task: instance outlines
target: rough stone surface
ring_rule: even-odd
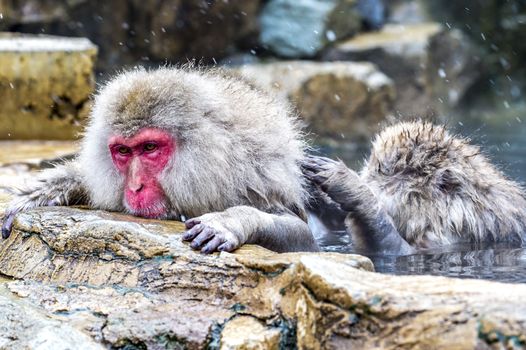
[[[279,350],[280,335],[280,331],[278,327],[268,327],[253,317],[247,316],[239,316],[226,324],[221,334],[221,349],[224,350]]]
[[[89,110],[89,98],[94,88],[93,71],[97,49],[89,40],[80,38],[64,38],[45,36],[20,35],[4,33],[0,35],[0,94],[2,101],[0,108],[0,139],[70,139],[76,137],[82,122]]]
[[[458,30],[449,30],[436,23],[421,23],[409,25],[386,25],[381,31],[361,34],[326,51],[323,55],[323,59],[330,60],[368,61],[377,65],[379,69],[392,79],[396,86],[397,96],[395,106],[397,113],[402,117],[428,116],[440,112],[449,107],[456,106],[471,85],[475,82],[479,75],[478,63],[468,39]]]
[[[355,0],[271,0],[263,7],[260,17],[261,27],[260,42],[279,55],[294,58],[313,56],[328,44],[336,40],[351,36],[361,28],[361,21]]]
[[[63,321],[59,317],[15,297],[13,294],[6,291],[4,286],[0,286],[0,349],[54,349],[58,350],[75,349],[82,343],[82,349],[91,350],[101,350],[105,348],[85,333],[70,325]]]
[[[237,320],[234,328],[245,327],[253,337],[247,337],[243,346],[248,349],[281,342],[285,331],[289,332],[295,321],[286,326],[281,323],[296,316],[280,313],[282,296],[290,284],[293,304],[297,274],[295,266],[304,255],[295,253],[278,255],[261,248],[247,246],[236,254],[204,255],[193,251],[180,240],[181,223],[145,220],[117,214],[71,208],[41,208],[18,215],[12,236],[0,246],[0,274],[27,282],[9,283],[9,289],[18,296],[47,311],[68,319],[71,325],[88,334],[101,343],[117,347],[129,345],[159,348],[167,344],[199,349],[215,341],[220,343],[222,326],[239,315],[250,315],[266,321],[257,325],[245,319]],[[357,267],[372,269],[370,261],[364,257],[326,253],[315,255]],[[225,342],[232,345],[232,339],[226,334]]]
[[[58,319],[61,325],[89,335],[88,343],[94,341],[105,346],[118,347],[130,346],[151,348],[184,347],[191,349],[210,347],[251,349],[286,348],[293,344],[302,349],[351,348],[374,348],[397,349],[403,348],[476,349],[526,344],[526,307],[522,301],[526,296],[526,286],[433,277],[394,277],[368,272],[372,267],[368,258],[332,253],[310,254],[275,254],[262,248],[246,246],[234,254],[224,253],[206,256],[193,251],[179,239],[182,224],[139,219],[117,214],[71,208],[43,208],[18,215],[13,235],[0,246],[0,273],[20,281],[7,282],[8,295],[15,296],[49,317]],[[9,325],[5,332],[20,332],[26,321]],[[54,333],[57,338],[65,331],[59,327]]]
[[[376,132],[392,111],[395,95],[391,80],[382,73],[376,69],[374,65],[365,63],[335,62],[325,63],[298,61],[290,61],[256,65],[249,65],[239,68],[237,72],[264,88],[273,91],[279,96],[289,98],[297,108],[300,114],[314,133],[322,137],[330,137],[336,139],[349,138],[354,139],[359,138],[368,139]]]

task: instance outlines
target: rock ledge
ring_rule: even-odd
[[[174,222],[145,220],[119,214],[73,208],[38,208],[18,215],[12,236],[0,245],[0,273],[11,279],[0,285],[0,307],[15,311],[1,314],[0,343],[16,346],[7,339],[19,338],[18,346],[29,346],[34,339],[25,335],[31,327],[52,330],[53,337],[44,332],[41,341],[52,348],[66,348],[74,342],[64,334],[80,334],[75,338],[88,348],[121,347],[146,348],[175,348],[272,349],[296,347],[301,349],[350,348],[409,348],[480,349],[505,346],[524,346],[526,342],[526,286],[433,277],[395,277],[374,273],[370,260],[361,256],[331,253],[277,254],[255,246],[247,246],[232,254],[203,255],[193,251],[181,240],[182,224]],[[17,321],[10,315],[17,310],[27,315]]]

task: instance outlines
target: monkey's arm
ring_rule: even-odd
[[[88,204],[87,195],[81,180],[82,180],[81,174],[75,162],[70,162],[52,169],[42,171],[34,182],[23,188],[13,190],[15,197],[9,205],[4,215],[2,227],[2,238],[8,238],[11,232],[15,216],[18,212],[36,207],[47,206],[74,205]]]
[[[414,253],[415,249],[408,244],[399,233],[390,217],[370,189],[355,172],[348,168],[342,163],[323,157],[310,156],[303,165],[305,175],[322,189],[334,201],[340,205],[341,209],[349,213],[352,225],[352,240],[357,250],[367,253],[380,254],[405,255]]]
[[[306,251],[318,251],[319,249],[306,223],[298,217],[288,213],[280,214],[271,214],[263,212],[253,207],[245,206],[236,206],[221,212],[209,213],[196,218],[190,219],[185,222],[188,231],[183,236],[183,240],[192,241],[191,248],[200,249],[204,253],[211,253],[215,251],[232,251],[247,243],[257,244],[277,252]]]

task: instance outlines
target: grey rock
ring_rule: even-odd
[[[354,0],[270,0],[264,7],[260,16],[261,29],[260,36],[260,42],[274,52],[281,56],[295,58],[313,56],[328,44],[342,38],[351,36],[358,31],[361,25],[361,20]]]
[[[387,2],[388,12],[388,16],[387,20],[389,23],[406,24],[404,25],[422,23],[428,22],[432,20],[428,14],[422,0],[391,0]]]
[[[368,139],[378,130],[380,126],[390,116],[395,97],[394,88],[390,79],[373,65],[368,63],[335,62],[283,61],[274,63],[255,65],[247,65],[240,68],[236,71],[265,89],[270,90],[279,96],[290,99],[297,108],[300,115],[308,124],[308,129],[322,138],[362,140]]]
[[[102,345],[94,341],[91,337],[60,319],[60,317],[47,312],[31,304],[21,300],[5,290],[5,287],[0,285],[0,349],[7,349],[66,350],[78,349],[81,343],[82,349],[91,350],[99,350],[106,349]]]
[[[374,63],[383,72],[394,81],[397,93],[395,108],[398,115],[403,118],[409,118],[435,115],[457,105],[468,90],[475,82],[479,76],[478,61],[469,40],[459,30],[449,30],[436,23],[424,23],[409,25],[386,25],[380,32],[361,34],[326,51],[323,56],[325,60],[368,61]]]
[[[364,24],[367,29],[372,29],[377,30],[381,28],[385,23],[386,19],[387,10],[383,0],[358,0],[357,5],[357,9],[361,17]]]

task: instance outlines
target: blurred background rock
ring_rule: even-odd
[[[513,177],[526,178],[523,156],[526,152],[525,129],[523,125],[526,45],[526,5],[525,1],[465,0],[450,2],[434,0],[217,0],[125,0],[121,1],[81,0],[0,0],[0,31],[80,37],[87,37],[99,47],[95,79],[100,82],[125,67],[183,63],[194,60],[205,65],[224,65],[293,101],[322,151],[336,154],[354,166],[367,153],[368,141],[383,125],[394,121],[422,117],[444,123],[483,144]]]

